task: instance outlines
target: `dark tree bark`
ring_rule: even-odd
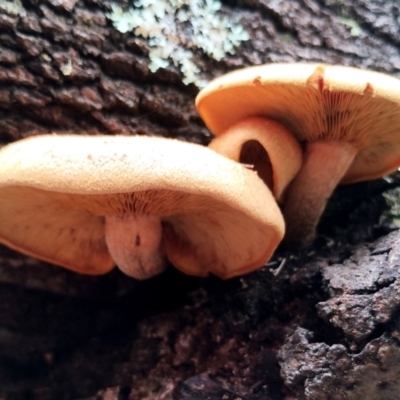
[[[278,251],[276,259],[287,258],[286,268],[275,278],[267,267],[242,278],[222,282],[216,278],[198,279],[186,277],[172,269],[147,282],[136,282],[115,271],[99,278],[79,276],[0,247],[0,397],[6,399],[181,399],[236,399],[257,400],[280,399],[398,399],[400,380],[400,306],[400,239],[397,203],[400,178],[396,174],[389,179],[339,188],[329,204],[319,228],[319,235],[313,247],[304,251]],[[109,0],[24,0],[20,3],[0,2],[0,139],[3,144],[31,135],[51,132],[161,135],[205,144],[211,137],[194,109],[195,85],[183,85],[181,72],[172,66],[152,74],[148,67],[148,45],[144,39],[116,31],[104,15],[111,10]],[[209,79],[235,68],[270,62],[315,61],[369,68],[400,76],[400,7],[396,1],[306,0],[225,0],[221,12],[234,21],[239,22],[250,32],[250,39],[237,49],[237,53],[218,62],[197,54],[203,75]]]

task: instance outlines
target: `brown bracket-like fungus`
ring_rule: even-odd
[[[202,146],[170,139],[148,137],[44,135],[23,140],[5,147],[0,152],[0,242],[23,253],[81,273],[97,275],[108,272],[117,264],[124,273],[139,279],[151,277],[165,269],[167,258],[176,267],[187,274],[201,276],[212,273],[224,279],[246,273],[263,265],[271,256],[285,233],[283,218],[270,191],[254,172]]]
[[[378,178],[394,171],[400,164],[400,80],[383,74],[349,67],[312,64],[271,64],[239,70],[216,79],[201,91],[196,101],[198,109],[206,124],[214,134],[218,135],[243,120],[256,116],[277,122],[287,128],[304,147],[303,164],[301,170],[289,187],[285,197],[283,207],[287,231],[286,242],[307,245],[313,240],[318,222],[328,199],[338,183],[351,183]]]

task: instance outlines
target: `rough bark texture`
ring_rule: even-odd
[[[172,269],[147,282],[135,282],[116,271],[99,278],[79,276],[22,256],[1,246],[0,256],[0,397],[6,399],[188,400],[239,399],[247,400],[290,399],[397,399],[400,382],[400,242],[398,202],[400,179],[396,174],[391,179],[339,188],[325,213],[315,246],[302,252],[279,251],[275,258],[287,257],[285,270],[275,278],[266,267],[245,277],[223,282],[211,277],[203,280],[185,277]],[[194,110],[195,87],[182,85],[180,72],[172,67],[153,74],[148,70],[147,45],[143,39],[117,32],[104,15],[111,8],[107,0],[24,0],[24,16],[0,1],[0,139],[2,143],[46,132],[153,134],[206,143],[210,136]],[[234,68],[268,62],[317,61],[371,68],[400,76],[400,7],[396,1],[342,0],[246,0],[224,2],[223,13],[248,28],[252,38],[238,48],[237,53],[219,62],[199,57],[206,76],[210,78]],[[64,73],[70,62],[72,73]]]

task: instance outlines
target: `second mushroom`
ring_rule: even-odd
[[[328,199],[338,183],[351,183],[378,178],[394,171],[400,164],[400,80],[383,74],[349,67],[313,64],[270,64],[236,71],[216,79],[200,92],[195,102],[200,114],[211,131],[218,136],[240,123],[254,117],[277,124],[290,131],[303,148],[303,164],[299,173],[290,185],[284,199],[283,210],[286,222],[286,242],[305,245],[312,242],[318,222]],[[293,163],[288,153],[288,159],[281,159],[282,163]]]

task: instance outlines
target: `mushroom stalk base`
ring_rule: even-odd
[[[286,223],[286,234],[285,241],[287,244],[304,246],[311,244],[315,236],[316,228],[329,198],[334,190],[345,174],[352,163],[357,153],[357,148],[350,143],[337,141],[318,141],[307,145],[305,153],[303,166],[299,173],[289,187],[283,208],[283,212]]]
[[[162,246],[162,227],[161,220],[155,216],[128,214],[123,216],[107,216],[105,219],[105,238],[109,253],[114,261],[122,272],[134,278],[142,280],[146,279],[158,274],[164,270],[166,266],[166,260]]]

